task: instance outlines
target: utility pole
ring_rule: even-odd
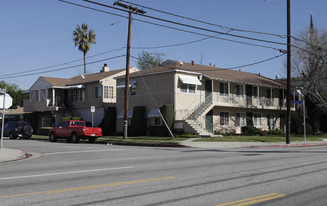
[[[286,144],[290,144],[290,136],[291,118],[291,113],[290,109],[291,103],[290,105],[291,91],[291,30],[290,11],[290,0],[287,0],[287,112],[286,119],[287,123],[286,128]]]
[[[135,7],[134,8],[131,4],[130,6],[120,3],[119,0],[112,5],[115,5],[128,9],[129,15],[128,32],[127,43],[126,62],[126,66],[125,85],[125,90],[124,111],[124,115],[123,134],[123,139],[127,139],[128,125],[128,106],[129,88],[129,77],[130,57],[130,52],[131,36],[132,18],[132,14],[134,13],[138,13],[145,14],[146,12],[142,10],[140,10]]]

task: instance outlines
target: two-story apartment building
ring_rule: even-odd
[[[174,124],[175,128],[183,129],[186,133],[195,133],[203,135],[209,135],[216,131],[226,132],[233,131],[238,127],[247,126],[252,126],[266,130],[278,128],[285,131],[286,101],[286,85],[280,82],[264,77],[259,74],[223,69],[178,61],[167,60],[162,65],[137,72],[130,75],[129,118],[132,118],[132,115],[134,106],[145,106],[147,114],[147,126],[163,125],[157,110],[165,104],[170,104],[174,105]],[[123,127],[124,95],[124,76],[117,77],[117,131],[122,131]]]
[[[105,109],[116,106],[116,81],[115,77],[124,75],[126,70],[122,69],[114,70],[110,71],[106,64],[99,73],[87,74],[73,77],[69,79],[63,78],[43,77],[39,77],[37,81],[29,88],[30,98],[24,101],[24,112],[30,112],[37,113],[39,117],[38,120],[37,128],[41,127],[50,126],[59,122],[61,118],[67,116],[74,117],[78,116],[83,118],[83,120],[92,122],[92,115],[90,109],[91,105],[95,107],[94,121],[94,125],[99,125],[103,118]],[[129,69],[131,73],[139,70],[134,67]]]

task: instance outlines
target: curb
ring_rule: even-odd
[[[261,147],[268,148],[282,148],[299,147],[303,147],[320,146],[325,146],[327,145],[327,141],[326,143],[309,143],[293,144],[277,145],[262,145],[254,146],[256,145],[247,147],[245,148],[257,148]]]

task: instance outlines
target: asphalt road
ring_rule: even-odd
[[[24,150],[32,154],[31,158],[14,162],[0,163],[0,206],[39,205],[61,205],[77,206],[88,205],[175,205],[255,205],[326,205],[327,173],[327,146],[296,148],[262,148],[219,150],[213,150],[186,148],[164,148],[104,145],[98,144],[72,144],[63,142],[51,143],[44,141],[20,140],[5,140],[5,147]]]

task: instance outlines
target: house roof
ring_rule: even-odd
[[[47,77],[40,77],[42,78],[47,81],[47,82],[53,86],[61,87],[65,87],[67,83],[68,84],[70,80],[70,79],[61,78]]]
[[[119,69],[117,70],[110,71],[106,72],[103,72],[91,74],[87,74],[83,75],[84,76],[84,80],[82,76],[82,75],[76,76],[71,78],[67,85],[73,85],[77,84],[86,83],[95,82],[105,78],[116,74],[120,72],[125,71],[125,69]]]
[[[139,71],[134,73],[130,75],[130,77],[142,75],[151,74],[162,72],[191,72],[195,73],[199,75],[203,75],[210,79],[217,79],[235,82],[254,84],[261,85],[267,85],[275,87],[283,87],[287,86],[283,83],[257,74],[247,72],[237,71],[227,69],[223,69],[215,67],[201,65],[183,62],[183,64],[180,64],[179,61],[167,60],[160,66],[158,66],[144,70]]]
[[[117,70],[110,71],[106,72],[103,72],[91,74],[87,74],[83,75],[84,77],[84,79],[83,80],[82,75],[76,76],[69,79],[63,78],[47,77],[43,76],[39,78],[42,78],[54,87],[65,87],[69,85],[74,85],[84,83],[96,82],[101,80],[107,77],[114,75],[123,71],[125,71],[125,69],[119,69]]]

